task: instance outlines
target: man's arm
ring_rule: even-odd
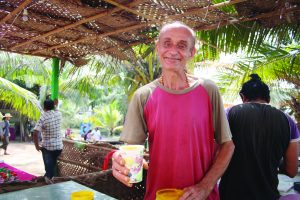
[[[184,193],[180,200],[187,199],[196,199],[205,200],[209,195],[213,189],[216,184],[218,180],[223,174],[227,168],[228,166],[234,151],[234,145],[232,141],[228,141],[220,145],[220,149],[219,152],[216,157],[215,161],[210,169],[207,173],[199,183],[195,185],[184,189]]]
[[[37,130],[34,130],[33,136],[33,140],[35,145],[36,150],[39,151],[41,150],[41,147],[39,145],[39,141],[38,137],[39,133]]]
[[[283,162],[281,164],[279,168],[280,169],[280,173],[282,173],[292,178],[293,177],[297,174],[298,166],[298,141],[294,141],[296,142],[290,142],[288,147],[283,158]]]
[[[4,127],[4,123],[2,122],[0,122],[0,137],[2,141],[4,138],[4,133],[3,129]]]

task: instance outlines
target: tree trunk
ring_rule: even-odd
[[[291,106],[295,114],[294,114],[297,124],[299,130],[300,128],[300,104],[295,97],[292,97]]]
[[[20,128],[19,129],[20,133],[20,137],[21,141],[23,141],[24,143],[25,139],[24,127],[23,118],[21,114],[20,116],[20,125],[19,123]]]

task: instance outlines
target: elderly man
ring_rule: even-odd
[[[186,73],[187,63],[195,55],[195,34],[192,29],[180,22],[175,22],[163,26],[160,32],[156,47],[162,69],[162,74],[160,78],[138,89],[135,93],[128,108],[121,140],[129,144],[143,144],[147,137],[149,142],[150,158],[147,180],[145,199],[154,199],[158,190],[166,188],[184,189],[181,199],[205,199],[214,200],[219,199],[216,183],[227,167],[234,150],[234,146],[231,140],[231,134],[225,114],[221,97],[215,84],[209,80],[197,78]],[[113,175],[124,184],[130,186],[128,174],[128,170],[124,165],[124,160],[118,151],[113,156]],[[215,140],[220,146],[219,152],[215,155]]]

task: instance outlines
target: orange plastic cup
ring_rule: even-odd
[[[73,192],[71,195],[71,200],[94,200],[94,193],[92,191],[86,190],[80,190],[82,191]]]
[[[157,191],[156,194],[156,200],[178,200],[183,194],[183,190],[177,189],[167,188],[169,189],[162,189]]]

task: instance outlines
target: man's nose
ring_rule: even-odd
[[[178,54],[178,50],[176,46],[177,45],[173,45],[169,50],[170,53],[173,54]]]

